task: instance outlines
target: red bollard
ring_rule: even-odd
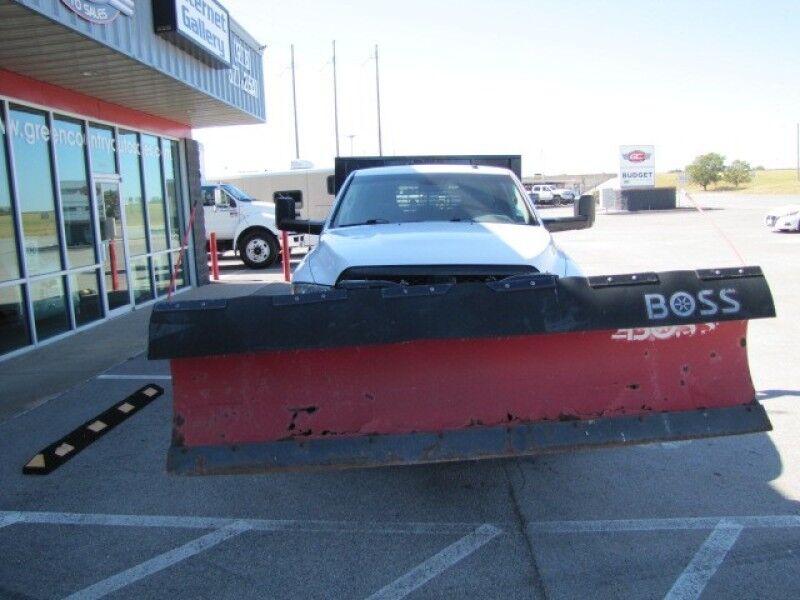
[[[290,261],[290,252],[288,234],[286,231],[282,231],[282,263],[284,279],[285,282],[290,282],[291,278]]]
[[[117,268],[117,259],[115,245],[114,240],[110,239],[108,243],[109,258],[110,268],[112,280],[112,291],[119,291],[119,274]]]
[[[212,232],[211,234],[210,232],[209,249],[211,257],[211,265],[212,277],[215,281],[219,281],[219,269],[217,251],[217,242],[216,233]]]

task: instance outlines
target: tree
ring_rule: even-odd
[[[686,171],[691,181],[701,185],[705,191],[708,185],[719,181],[725,169],[724,164],[725,157],[716,153],[709,153],[697,157],[694,162],[687,166]]]
[[[740,184],[750,182],[752,178],[751,168],[748,162],[740,160],[734,160],[725,170],[722,177],[737,188]]]

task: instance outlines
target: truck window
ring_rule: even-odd
[[[331,175],[326,178],[326,185],[327,193],[330,195],[335,195],[335,175]]]
[[[388,223],[434,221],[466,221],[529,224],[536,223],[535,218],[530,212],[524,197],[511,178],[505,175],[484,174],[415,173],[409,174],[365,175],[354,177],[339,204],[334,220],[333,227],[378,223]]]
[[[303,205],[303,198],[302,191],[298,190],[290,190],[286,191],[276,191],[273,195],[273,201],[282,198],[288,197],[293,199],[295,203],[297,209],[302,209]]]

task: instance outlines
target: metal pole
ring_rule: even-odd
[[[333,47],[333,55],[332,59],[333,69],[333,82],[334,104],[335,141],[336,156],[338,157],[340,153],[339,150],[339,134],[338,111],[337,86],[336,59],[336,43],[334,39],[332,43]]]
[[[379,156],[383,156],[382,149],[382,141],[381,120],[380,97],[379,68],[378,47],[376,43],[375,48],[375,68],[376,82],[377,104],[378,140]]]
[[[299,144],[298,125],[297,107],[296,92],[295,71],[294,48],[293,43],[291,46],[291,62],[292,84],[293,104],[295,137],[296,159],[300,158]]]
[[[800,182],[800,122],[797,125],[797,178]]]
[[[350,134],[346,137],[348,137],[350,141],[350,155],[353,156],[354,154],[354,148],[353,141],[355,136],[356,138],[356,134]]]

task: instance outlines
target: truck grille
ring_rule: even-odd
[[[538,273],[537,269],[528,265],[422,265],[416,266],[402,265],[400,266],[380,266],[352,267],[343,271],[337,282],[337,286],[352,284],[356,282],[383,281],[406,285],[421,285],[445,283],[490,282],[523,273]]]

